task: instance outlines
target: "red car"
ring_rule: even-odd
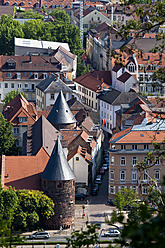
[[[100,174],[104,174],[105,172],[105,171],[102,167],[99,172]]]

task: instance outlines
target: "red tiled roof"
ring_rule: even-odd
[[[95,72],[90,72],[85,74],[85,75],[80,76],[73,80],[83,86],[92,90],[93,91],[97,92],[100,87],[103,88],[101,87],[109,88],[112,82],[111,79],[111,75],[110,71],[93,71]],[[104,83],[103,81],[104,79]]]
[[[42,114],[45,118],[47,118],[51,110],[46,110],[44,111],[37,111],[38,116],[38,120]]]
[[[10,186],[14,187],[17,190],[24,189],[37,190],[41,190],[41,184],[40,182],[41,176],[49,159],[49,156],[43,148],[42,147],[36,156],[4,156],[5,164],[4,187],[4,188],[8,188]],[[7,177],[8,174],[8,179]]]
[[[37,114],[37,113],[33,104],[33,103],[28,102],[22,95],[23,94],[19,94],[9,103],[5,106],[3,110],[3,114],[6,119],[11,122],[15,125],[17,125],[19,124],[18,117],[27,117],[27,121],[26,124],[30,125],[34,124],[37,119],[38,119]],[[22,122],[21,125],[23,124]]]

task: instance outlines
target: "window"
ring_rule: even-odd
[[[92,99],[93,97],[93,91],[92,93]]]
[[[106,108],[106,103],[104,101],[104,108]]]
[[[126,145],[121,145],[121,150],[126,150]]]
[[[28,88],[28,84],[26,82],[25,84],[25,88]]]
[[[121,164],[122,166],[126,164],[126,158],[125,157],[121,157]]]
[[[19,117],[19,123],[26,122],[27,122],[27,117]]]
[[[11,78],[12,76],[12,74],[8,72],[7,75],[8,78]]]
[[[132,186],[132,188],[133,192],[137,192],[136,186]]]
[[[132,164],[134,167],[137,163],[137,157],[133,157],[132,160]]]
[[[125,181],[126,179],[126,171],[125,170],[121,170],[120,173],[120,179],[121,181]]]
[[[137,171],[136,170],[132,170],[132,181],[136,181],[137,179]]]
[[[34,79],[38,79],[38,73],[34,73]]]
[[[106,112],[104,112],[104,118],[106,118]]]
[[[137,145],[132,145],[132,150],[137,150]]]
[[[107,122],[107,129],[109,129],[109,122]]]
[[[56,188],[62,188],[62,183],[60,182],[56,182]]]
[[[91,91],[89,91],[89,96],[91,96]]]
[[[115,186],[110,186],[110,194],[115,194]]]
[[[116,16],[113,16],[113,21],[116,21]]]
[[[53,100],[54,100],[54,94],[50,94],[50,99]]]
[[[46,9],[48,7],[46,3],[45,6]]]
[[[159,157],[155,157],[155,165],[159,165],[160,163]]]
[[[79,161],[79,157],[76,157],[76,161]]]
[[[107,104],[107,110],[109,110],[109,104]]]
[[[111,157],[111,165],[114,165],[114,157]]]
[[[101,111],[101,116],[103,116],[103,111]]]
[[[132,63],[131,62],[128,66],[128,70],[131,72],[135,72],[135,65]]]
[[[149,165],[149,161],[146,156],[145,158],[144,156],[144,159],[145,165]]]
[[[88,24],[83,24],[83,28],[88,28]]]
[[[14,83],[11,83],[11,88],[14,88]]]
[[[142,194],[147,194],[148,192],[147,187],[144,187],[143,185],[142,190]]]
[[[112,169],[110,172],[110,180],[113,181],[114,179],[114,171]]]
[[[160,170],[156,169],[155,172],[155,180],[159,181],[160,179]]]
[[[100,18],[100,17],[97,18],[99,22]]]
[[[144,171],[143,176],[143,180],[148,180],[148,171],[146,171],[148,170]]]
[[[21,88],[22,86],[19,82],[18,84],[18,88]]]
[[[8,88],[8,83],[5,83],[5,88]]]
[[[103,100],[102,102],[102,108],[103,106]]]
[[[47,73],[43,73],[43,78],[44,80],[47,76]]]
[[[19,134],[19,128],[14,128],[14,134]]]
[[[109,114],[107,114],[107,119],[109,119]]]
[[[149,145],[147,144],[144,145],[144,150],[148,150],[149,149]]]
[[[17,79],[21,79],[21,73],[17,73],[16,76]]]

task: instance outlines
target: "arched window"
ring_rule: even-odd
[[[130,72],[135,72],[135,64],[131,62],[130,64],[129,62],[128,69]]]

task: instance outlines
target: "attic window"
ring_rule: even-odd
[[[79,161],[79,157],[76,157],[76,161]]]
[[[144,135],[142,134],[139,135],[142,137],[144,137]]]

